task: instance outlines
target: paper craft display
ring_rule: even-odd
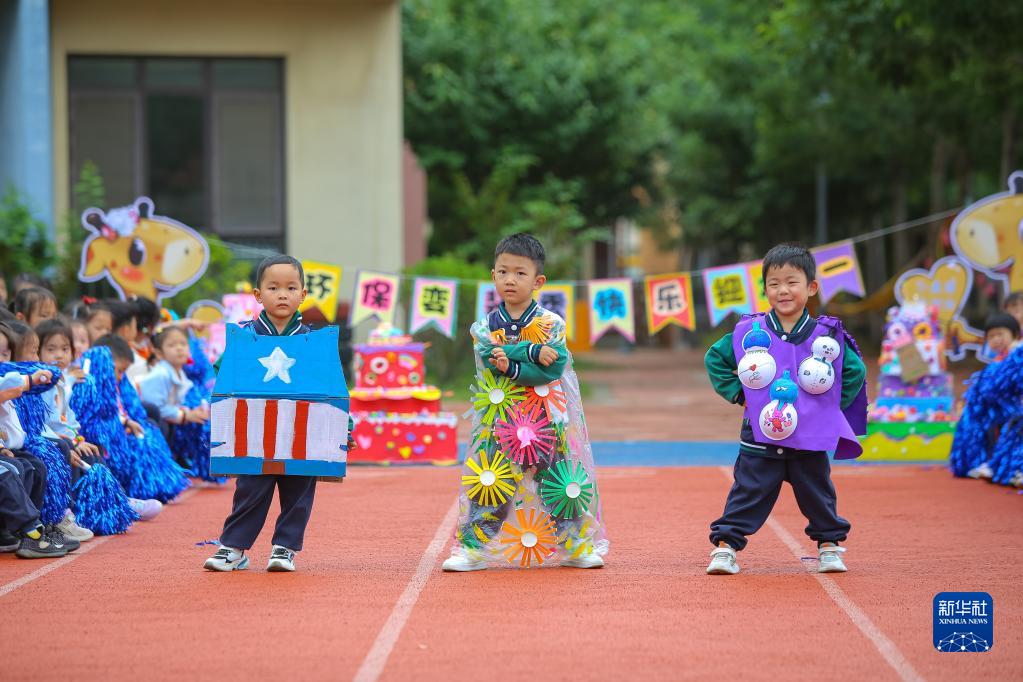
[[[866,292],[853,241],[847,240],[811,249],[816,261],[821,303],[825,304],[839,292],[847,292],[862,298]]]
[[[553,425],[544,413],[538,408],[528,411],[518,408],[512,408],[509,412],[507,421],[497,423],[494,428],[494,433],[503,452],[507,454],[513,462],[521,466],[532,466],[550,460],[557,441]]]
[[[540,306],[558,315],[566,324],[566,338],[571,341],[575,339],[575,287],[574,283],[554,282],[547,282],[534,296]]]
[[[337,348],[338,329],[330,327],[305,334],[284,337],[256,335],[252,330],[231,324],[227,328],[227,343],[215,384],[212,399],[210,473],[221,475],[277,474],[315,476],[327,479],[341,479],[346,471],[349,400]]]
[[[763,275],[762,261],[756,261],[745,264],[747,271],[747,276],[752,296],[754,312],[767,312],[771,310],[771,304],[767,297]]]
[[[491,282],[480,282],[477,287],[476,309],[475,318],[480,319],[488,315],[499,307],[501,300],[498,296],[495,284]]]
[[[693,303],[691,276],[687,273],[673,273],[670,274],[645,277],[645,290],[648,332],[653,335],[671,323],[689,330],[695,330],[695,313]]]
[[[517,526],[507,520],[503,525],[503,536],[500,541],[505,547],[503,554],[509,563],[518,562],[521,567],[528,568],[535,562],[538,566],[556,552],[556,526],[551,516],[535,509],[524,510],[516,509]]]
[[[787,369],[781,377],[772,383],[770,391],[771,401],[765,405],[760,414],[760,426],[764,435],[771,440],[782,440],[789,437],[796,429],[798,425],[798,415],[794,404],[798,395],[798,389],[795,383],[790,379]]]
[[[382,324],[370,334],[369,343],[355,346],[356,385],[351,392],[352,416],[355,426],[355,440],[359,447],[351,456],[352,461],[380,463],[424,463],[451,464],[457,459],[456,415],[441,411],[441,392],[437,387],[426,384],[425,352],[426,344],[414,342],[409,336],[386,324]]]
[[[300,313],[315,307],[320,312],[328,323],[335,323],[338,303],[338,296],[342,275],[342,268],[335,265],[307,260],[302,260],[306,283],[307,295],[299,308]]]
[[[753,309],[752,297],[748,280],[748,269],[742,265],[732,265],[707,269],[703,274],[703,279],[708,310],[712,327],[716,326],[733,311],[740,315],[752,313]]]
[[[1009,291],[1023,290],[1023,234],[1019,231],[1023,220],[1023,171],[1017,170],[1008,177],[1008,191],[990,195],[964,208],[951,224],[950,231],[953,250],[969,265],[991,276],[1007,282]]]
[[[825,393],[833,387],[836,375],[833,366],[834,360],[838,358],[841,352],[841,348],[836,340],[829,336],[822,336],[814,340],[812,347],[812,356],[802,361],[798,369],[797,382],[802,389],[808,393],[818,395]]]
[[[195,230],[174,219],[154,214],[154,202],[143,195],[130,205],[105,211],[95,207],[88,208],[81,214],[81,224],[90,233],[83,243],[78,279],[83,282],[95,282],[106,278],[123,300],[135,295],[159,302],[174,295],[197,281],[206,270],[209,260],[209,248],[205,239]]]
[[[449,338],[453,338],[456,321],[458,285],[457,280],[443,279],[416,278],[414,283],[409,332],[413,334],[426,327],[432,326]]]
[[[590,309],[590,344],[594,344],[610,330],[616,330],[631,342],[635,342],[635,323],[633,313],[633,305],[632,280],[626,278],[593,280],[588,282],[588,297]]]
[[[759,321],[753,321],[751,330],[745,334],[741,342],[744,353],[738,364],[737,375],[741,383],[746,387],[752,389],[761,389],[770,385],[776,375],[777,368],[775,358],[768,352],[772,342],[770,335],[767,331],[761,328]]]
[[[398,296],[399,276],[383,273],[367,271],[360,271],[357,276],[350,323],[353,327],[365,320],[375,317],[378,321],[393,325]]]
[[[225,294],[222,298],[224,321],[231,324],[236,324],[255,319],[262,312],[263,308],[252,293],[235,293],[231,294]]]
[[[593,487],[581,462],[562,460],[555,463],[541,483],[541,496],[545,504],[551,507],[553,516],[570,519],[575,518],[586,512],[593,497]]]
[[[899,305],[918,304],[936,310],[937,318],[946,338],[945,351],[952,360],[960,360],[965,357],[967,351],[980,351],[985,336],[982,332],[971,327],[965,319],[961,317],[961,312],[972,290],[973,282],[973,272],[967,264],[954,255],[937,260],[929,270],[911,269],[902,274],[896,282],[894,290]]]

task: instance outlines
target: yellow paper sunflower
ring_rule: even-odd
[[[478,461],[469,456],[466,460],[466,465],[475,473],[462,476],[462,485],[469,488],[467,492],[468,497],[482,506],[490,506],[495,507],[505,503],[515,492],[515,475],[510,464],[501,452],[496,452],[490,460],[485,450],[480,450]]]
[[[534,509],[526,510],[518,509],[516,512],[518,528],[507,521],[502,525],[505,536],[499,541],[507,547],[502,551],[510,564],[519,559],[520,567],[529,568],[534,561],[540,565],[555,552],[556,528],[552,516]]]
[[[550,339],[551,331],[553,327],[553,320],[542,315],[537,317],[522,329],[519,336],[519,341],[527,341],[531,343],[546,344]]]
[[[505,376],[496,377],[489,369],[484,369],[478,377],[478,387],[473,387],[473,406],[481,415],[481,421],[485,424],[493,424],[495,419],[506,420],[508,410],[525,398],[525,390]]]

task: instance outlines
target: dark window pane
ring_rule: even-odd
[[[137,197],[137,142],[136,95],[132,93],[95,95],[79,94],[71,96],[70,132],[72,184],[78,181],[82,167],[87,160],[96,164],[104,184],[107,206],[117,206],[129,204]]]
[[[147,59],[144,64],[145,81],[147,86],[151,88],[168,87],[182,87],[201,88],[203,84],[202,61],[197,59]]]
[[[206,210],[205,187],[203,98],[197,95],[159,95],[147,96],[147,134],[149,194],[154,201],[156,213],[174,218],[194,228],[206,228],[208,224]]]
[[[214,95],[214,172],[216,176],[215,201],[218,233],[224,236],[267,236],[280,235],[282,231],[282,178],[280,96],[276,94],[219,93]]]
[[[247,90],[260,89],[280,91],[281,87],[281,74],[280,61],[276,60],[258,59],[253,60],[243,59],[222,59],[213,61],[213,83],[215,88],[220,89]]]
[[[68,63],[68,79],[70,88],[130,88],[136,84],[136,67],[135,60],[126,58],[98,58],[70,57]]]

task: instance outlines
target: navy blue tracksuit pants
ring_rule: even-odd
[[[711,524],[710,540],[715,546],[722,540],[737,551],[745,548],[748,536],[759,530],[766,521],[778,498],[783,482],[789,482],[800,510],[809,522],[804,532],[817,543],[845,541],[850,528],[849,522],[837,514],[835,489],[830,478],[830,462],[826,452],[793,451],[787,449],[785,459],[740,453],[734,467],[734,482],[727,499],[723,516]]]
[[[39,513],[37,508],[30,499],[20,473],[24,469],[15,464],[16,460],[5,457],[0,457],[0,528],[15,534],[31,531],[39,526]]]
[[[42,507],[47,483],[48,470],[45,464],[37,457],[24,450],[14,450],[15,458],[4,458],[7,463],[15,466],[19,471],[19,475],[30,500],[37,509]]]
[[[220,541],[223,546],[245,550],[251,548],[262,529],[274,496],[274,489],[278,490],[281,510],[276,523],[272,543],[296,551],[302,550],[304,533],[311,513],[317,477],[264,474],[264,475],[238,475],[231,513],[226,519]]]

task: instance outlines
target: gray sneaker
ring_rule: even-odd
[[[267,567],[267,571],[274,572],[291,572],[295,571],[295,566],[294,562],[295,552],[283,546],[273,545],[271,555]]]
[[[845,572],[848,570],[842,559],[841,554],[845,552],[846,548],[831,544],[826,544],[819,547],[819,558],[818,573],[825,573]]]
[[[737,560],[736,551],[730,547],[716,547],[711,553],[712,559],[706,571],[710,575],[732,575],[737,574],[740,570]]]
[[[222,572],[228,572],[238,570],[244,570],[248,567],[249,561],[248,557],[244,555],[244,550],[239,550],[227,547],[221,546],[216,553],[205,561],[204,568],[208,570]]]
[[[80,542],[65,535],[56,525],[52,526],[47,526],[45,531],[48,541],[59,547],[63,547],[68,553],[72,553],[80,548]]]
[[[63,546],[58,545],[51,541],[50,537],[46,534],[41,534],[40,539],[34,539],[27,536],[21,539],[18,549],[14,552],[17,558],[27,559],[59,558],[68,554],[68,550]]]

